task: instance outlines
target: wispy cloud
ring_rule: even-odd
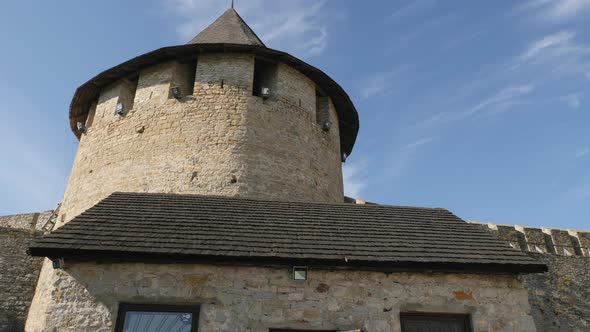
[[[409,142],[400,146],[390,150],[383,162],[386,166],[382,168],[382,172],[380,179],[383,181],[398,179],[406,175],[411,169],[411,167],[414,163],[421,155],[423,150],[430,144],[437,140],[437,137],[431,136],[426,136],[424,137],[419,137],[409,141]]]
[[[425,137],[416,140],[405,145],[400,149],[403,151],[410,151],[415,150],[429,143],[434,140],[434,137]]]
[[[562,22],[580,16],[589,10],[590,10],[590,0],[530,0],[517,6],[515,10],[516,13],[524,13],[532,15],[532,17],[538,21],[551,23]]]
[[[585,147],[578,150],[575,155],[577,158],[581,158],[583,157],[590,156],[590,147]]]
[[[366,179],[362,176],[363,163],[358,163],[354,164],[348,163],[343,165],[343,173],[344,191],[346,196],[356,198],[360,198],[363,190],[367,185]]]
[[[339,15],[326,16],[325,1],[299,0],[281,1],[259,0],[249,0],[236,3],[236,8],[239,12],[266,44],[274,48],[289,51],[304,57],[311,57],[322,53],[328,43],[329,35],[329,26]],[[177,30],[180,38],[184,41],[191,38],[212,22],[228,8],[229,2],[213,0],[161,0],[169,11],[179,19]]]
[[[525,85],[511,86],[503,89],[489,97],[483,100],[477,104],[465,111],[462,115],[463,117],[467,117],[484,110],[499,106],[505,106],[509,105],[514,102],[514,99],[519,98],[530,93],[534,90],[534,86],[527,84]]]
[[[410,69],[411,66],[407,65],[402,65],[388,71],[378,72],[371,75],[367,77],[360,82],[359,88],[361,96],[366,99],[378,95],[385,94],[389,94],[395,91],[394,86],[394,82],[396,78],[397,78],[405,72]]]
[[[559,97],[558,99],[563,102],[565,103],[572,108],[579,108],[581,105],[581,101],[583,94],[582,92],[576,92],[578,93],[574,93]]]
[[[520,60],[525,61],[541,57],[544,58],[565,55],[569,53],[575,52],[580,49],[572,43],[576,34],[571,31],[563,31],[546,36],[530,44],[524,53],[519,56]]]
[[[417,14],[418,13],[428,10],[435,6],[437,0],[409,0],[405,4],[398,8],[390,15],[389,19],[399,19]]]
[[[479,29],[481,30],[469,31],[465,32],[459,35],[453,36],[449,36],[447,40],[444,43],[441,48],[444,50],[452,49],[464,44],[472,41],[485,34],[489,31],[486,29]]]
[[[590,71],[590,46],[586,44],[576,41],[577,34],[572,31],[561,31],[543,37],[530,43],[524,51],[514,60],[513,69],[522,67],[527,65],[538,66],[542,66],[544,71],[550,74],[560,74],[587,75]]]

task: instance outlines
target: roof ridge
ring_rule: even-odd
[[[224,43],[231,44],[256,45],[265,47],[265,45],[259,37],[237,12],[234,8],[229,8],[211,24],[204,29],[186,44],[211,44]]]

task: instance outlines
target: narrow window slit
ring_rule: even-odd
[[[253,87],[252,95],[265,98],[271,98],[276,95],[276,87],[278,67],[276,63],[269,61],[256,58],[254,66],[254,70]]]

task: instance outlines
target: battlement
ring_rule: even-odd
[[[0,216],[0,228],[16,230],[20,231],[37,232],[42,231],[42,228],[51,216],[53,211],[45,211],[43,212],[29,213],[10,215],[4,216]]]
[[[490,223],[483,223],[470,221],[471,224],[479,225],[485,230],[492,233],[499,239],[507,242],[514,248],[526,252],[532,252],[542,254],[549,254],[565,256],[581,256],[590,257],[590,231],[560,229],[550,228],[542,228],[528,227],[516,225],[505,225]]]

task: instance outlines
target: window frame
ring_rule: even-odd
[[[269,332],[339,332],[336,330],[327,330],[307,329],[294,329],[276,328],[271,328],[270,327]]]
[[[126,314],[128,312],[134,312],[138,311],[149,312],[178,312],[191,313],[192,315],[191,332],[198,332],[200,305],[180,305],[158,304],[148,304],[126,303],[119,303],[116,325],[115,326],[115,332],[123,332]]]
[[[405,330],[404,322],[404,318],[410,317],[408,318],[441,319],[457,319],[462,318],[464,327],[466,332],[473,332],[471,321],[471,315],[467,313],[441,313],[419,312],[400,312],[400,319],[401,331],[404,332]]]

